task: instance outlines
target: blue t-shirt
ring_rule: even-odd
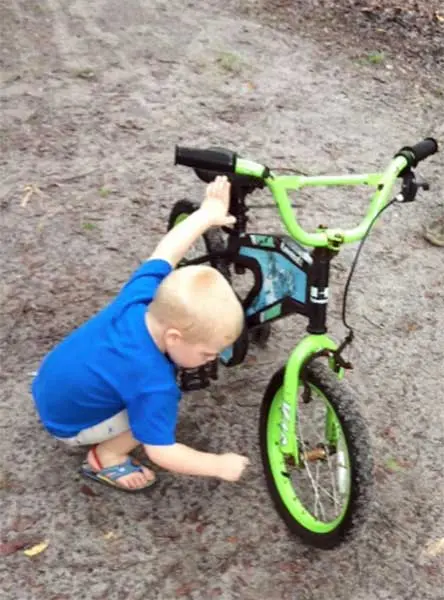
[[[176,382],[176,370],[173,364],[156,346],[145,324],[145,313],[160,283],[173,269],[165,260],[154,259],[146,262],[136,271],[114,300],[95,316],[73,332],[46,356],[32,384],[32,391],[41,420],[49,432],[58,437],[65,438],[75,436],[82,430],[98,424],[127,408],[130,427],[133,435],[139,442],[154,445],[169,445],[175,443],[175,430],[181,393]]]

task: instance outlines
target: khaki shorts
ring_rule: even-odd
[[[96,425],[81,431],[75,436],[70,438],[57,438],[58,440],[71,447],[87,445],[93,445],[113,438],[129,430],[130,428],[126,409],[104,421]]]

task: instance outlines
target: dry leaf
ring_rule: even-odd
[[[441,576],[441,569],[435,565],[427,564],[429,565],[423,565],[423,567],[422,567],[426,572],[428,576],[432,577]]]
[[[402,467],[397,459],[392,457],[388,459],[385,463],[385,469],[390,471],[393,472],[397,472],[402,471],[403,467]]]
[[[10,542],[0,543],[0,556],[6,556],[12,554],[28,545],[29,540],[20,541],[16,540]]]
[[[109,540],[116,539],[117,537],[116,533],[111,531],[103,535],[104,539]]]
[[[206,524],[200,523],[196,526],[196,531],[197,533],[202,534],[206,527]]]
[[[281,562],[280,564],[279,562],[279,567],[280,571],[287,572],[296,572],[300,571],[300,566],[299,566],[294,562]]]
[[[395,442],[397,441],[396,436],[393,430],[392,426],[389,426],[385,427],[382,433],[382,435],[386,438],[390,439],[391,441]]]
[[[24,554],[29,557],[33,557],[45,551],[48,546],[49,542],[48,541],[44,541],[40,543],[29,548],[25,550],[24,549]]]
[[[444,538],[440,538],[442,539],[435,540],[427,545],[425,550],[427,555],[435,557],[444,552]]]
[[[185,583],[176,589],[176,597],[187,596],[192,592],[195,588],[196,587],[194,583],[190,582],[191,583]]]
[[[96,497],[100,495],[97,493],[88,486],[89,485],[83,484],[80,489],[81,493],[82,493],[90,497]]]

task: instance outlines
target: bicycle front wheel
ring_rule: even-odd
[[[373,465],[370,448],[368,429],[357,407],[350,388],[319,360],[315,360],[306,367],[299,391],[297,417],[293,428],[288,432],[282,426],[283,415],[286,410],[283,398],[284,368],[277,372],[270,382],[263,399],[260,418],[260,442],[262,459],[268,488],[279,513],[291,531],[299,536],[310,545],[326,549],[335,547],[355,533],[363,523],[371,498]],[[281,435],[295,435],[300,458],[299,465],[281,451]]]

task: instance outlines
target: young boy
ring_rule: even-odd
[[[184,474],[216,477],[229,481],[237,481],[249,462],[247,458],[233,453],[219,454],[200,452],[176,442],[175,433],[180,395],[176,380],[175,365],[191,369],[215,359],[220,351],[234,342],[242,330],[244,317],[242,307],[226,279],[216,270],[207,266],[190,266],[173,270],[194,242],[210,227],[232,224],[235,219],[228,215],[229,183],[225,177],[219,177],[207,187],[206,196],[200,208],[165,235],[148,261],[137,270],[112,303],[72,333],[49,353],[43,362],[33,382],[32,391],[39,415],[48,432],[71,446],[92,445],[82,469],[84,475],[126,491],[139,491],[154,483],[155,477],[152,471],[131,457],[130,453],[141,443],[150,460],[165,469]]]

